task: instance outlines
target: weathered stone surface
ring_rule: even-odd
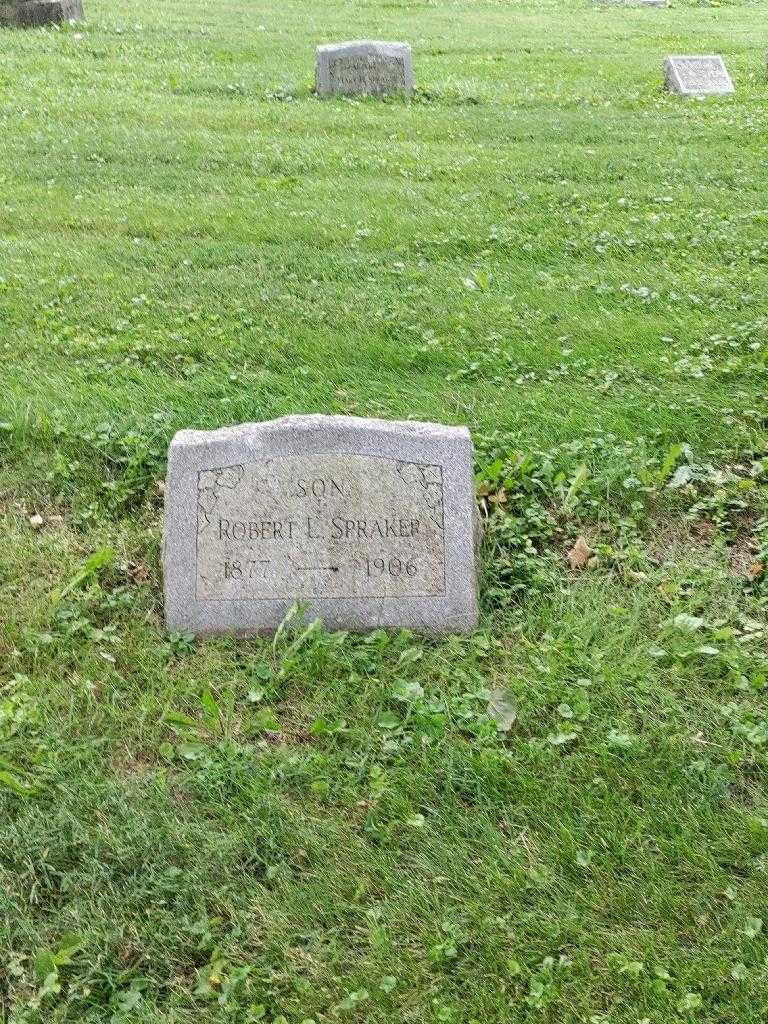
[[[415,85],[411,47],[405,43],[374,41],[353,41],[344,43],[319,46],[316,51],[316,90],[319,95],[348,94],[382,95],[399,92],[411,93]]]
[[[171,442],[168,463],[163,560],[166,616],[169,629],[199,634],[272,632],[296,600],[307,605],[307,619],[321,618],[327,628],[364,631],[380,627],[404,627],[431,633],[465,632],[477,622],[477,556],[472,443],[466,428],[312,414],[210,431],[181,430]]]
[[[82,0],[14,0],[7,2],[0,1],[0,26],[25,28],[56,24],[67,21],[84,19]]]
[[[717,55],[707,55],[705,56],[669,56],[664,63],[665,83],[667,89],[684,96],[697,96],[715,94],[728,94],[734,92],[734,86],[721,56]]]

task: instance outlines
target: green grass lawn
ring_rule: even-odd
[[[252,0],[86,0],[88,24],[56,31],[0,32],[0,1014],[3,1024],[302,1024],[328,1022],[627,1024],[762,1024],[768,1015],[768,572],[768,98],[766,2],[640,10],[569,0]],[[165,452],[173,431],[315,411],[467,423],[476,437],[479,504],[485,519],[482,627],[472,636],[430,642],[408,634],[331,635],[290,622],[275,641],[170,637],[163,628],[158,558]],[[312,93],[314,45],[361,36],[410,41],[420,89],[413,101],[317,100]],[[665,54],[722,52],[738,88],[734,97],[685,102],[660,91]],[[501,732],[487,707],[495,690],[517,705],[516,723]],[[581,536],[594,554],[585,569],[571,569],[565,556]]]

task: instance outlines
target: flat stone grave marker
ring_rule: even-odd
[[[666,8],[668,5],[668,0],[595,0],[599,5],[606,6],[617,6],[641,8]]]
[[[28,28],[84,19],[82,0],[13,0],[6,2],[0,1],[0,26]]]
[[[411,48],[408,44],[397,42],[367,41],[353,41],[336,44],[320,45],[316,51],[316,93],[322,96],[337,94],[350,95],[356,94],[383,95],[399,92],[409,94],[413,91],[415,83]]]
[[[734,92],[734,86],[722,57],[718,55],[707,55],[705,56],[668,56],[664,63],[665,83],[668,90],[684,96],[698,96],[714,94],[729,94]]]
[[[305,603],[307,619],[321,618],[327,628],[365,631],[383,627],[403,627],[434,634],[466,632],[477,624],[477,518],[474,493],[473,448],[467,428],[310,414],[210,431],[182,430],[171,441],[168,460],[163,555],[166,618],[169,629],[203,635],[215,633],[270,633],[281,623],[294,602]]]

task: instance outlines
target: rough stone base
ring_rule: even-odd
[[[13,0],[13,2],[4,2],[0,1],[0,27],[30,28],[83,19],[83,9],[82,0]]]

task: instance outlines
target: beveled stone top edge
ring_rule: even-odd
[[[717,60],[724,63],[724,60],[721,54],[670,54],[665,59],[665,61],[682,60]]]
[[[399,41],[370,40],[350,40],[333,43],[319,44],[316,49],[318,53],[336,52],[346,48],[371,47],[392,49],[411,50],[410,44]]]
[[[171,448],[191,447],[242,439],[247,436],[264,437],[284,435],[299,431],[311,431],[321,433],[326,430],[364,436],[370,431],[414,439],[454,441],[472,444],[469,428],[419,421],[405,421],[323,414],[300,414],[281,417],[272,420],[243,423],[209,430],[183,429],[176,433],[171,442]]]

